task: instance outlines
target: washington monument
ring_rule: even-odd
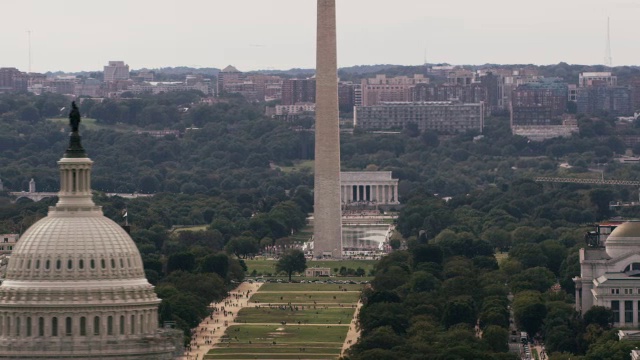
[[[316,98],[315,149],[314,192],[314,258],[330,257],[334,259],[342,259],[341,203],[340,190],[340,143],[338,101],[337,61],[336,30],[336,9],[335,0],[317,0],[317,35]]]

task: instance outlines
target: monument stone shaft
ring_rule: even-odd
[[[330,254],[333,259],[342,259],[341,208],[340,183],[340,143],[338,101],[337,59],[336,34],[336,9],[335,0],[317,0],[317,49],[316,88],[315,157],[314,188],[314,257],[318,258]]]

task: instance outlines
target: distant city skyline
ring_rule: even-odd
[[[230,63],[242,71],[315,67],[315,21],[315,2],[302,0],[168,1],[134,1],[114,0],[102,3],[68,0],[63,3],[40,0],[3,0],[4,19],[0,23],[1,67],[15,67],[27,72],[29,65],[28,31],[31,31],[32,67],[33,72],[60,71],[99,71],[111,60],[122,60],[133,69],[184,66],[225,68]],[[426,2],[422,0],[338,0],[337,9],[338,34],[338,63],[340,67],[375,64],[415,65],[425,63],[478,64],[492,63],[511,64],[555,64],[561,61],[578,64],[604,64],[607,16],[611,18],[611,47],[614,66],[640,64],[640,46],[635,38],[635,20],[640,13],[640,2],[629,0],[538,0],[527,7],[505,0],[454,0],[444,3]]]

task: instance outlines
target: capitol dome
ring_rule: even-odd
[[[630,221],[622,224],[615,228],[607,238],[605,244],[607,254],[613,258],[636,252],[640,252],[640,221]]]
[[[123,228],[103,215],[102,208],[93,204],[90,180],[92,163],[81,146],[78,131],[79,115],[74,103],[71,118],[76,110],[77,121],[70,138],[70,145],[59,163],[61,178],[58,204],[49,208],[48,215],[31,226],[19,240],[9,260],[5,279],[0,287],[0,359],[111,359],[142,360],[171,359],[180,352],[181,333],[158,328],[158,307],[160,300],[145,277],[141,256],[134,242]]]

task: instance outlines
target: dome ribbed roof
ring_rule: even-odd
[[[51,210],[48,216],[32,225],[17,243],[7,270],[7,280],[43,280],[136,279],[145,278],[141,259],[135,244],[130,237],[118,224],[107,218],[98,210],[82,213]]]
[[[622,224],[615,228],[607,238],[605,243],[607,254],[613,258],[620,256],[636,251],[640,252],[640,221],[630,221]]]

